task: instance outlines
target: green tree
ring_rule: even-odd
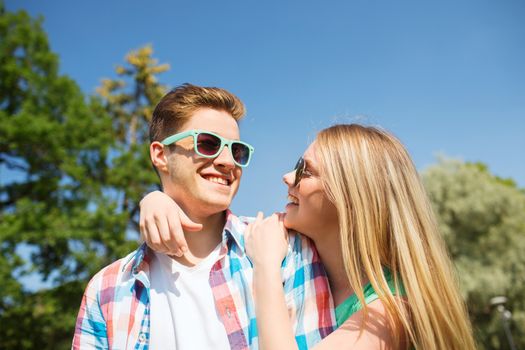
[[[98,164],[103,162],[110,138],[105,130],[110,126],[108,117],[102,114],[92,115],[97,110],[89,108],[78,86],[70,79],[58,74],[58,59],[49,49],[47,38],[41,27],[41,20],[33,20],[25,12],[7,13],[2,3],[0,9],[0,166],[2,173],[2,186],[0,190],[0,247],[1,251],[0,270],[3,286],[0,291],[0,337],[3,348],[35,348],[41,343],[51,348],[64,347],[63,339],[70,337],[75,301],[48,298],[54,291],[32,293],[25,290],[18,278],[34,273],[62,288],[64,297],[72,291],[80,292],[81,284],[75,281],[75,276],[86,269],[74,259],[77,253],[72,249],[74,242],[70,238],[82,239],[89,231],[89,217],[94,214],[86,209],[90,200],[90,189],[82,180],[86,177],[98,178]],[[31,254],[30,261],[25,261],[23,251]]]
[[[503,295],[508,298],[507,308],[513,312],[511,328],[517,347],[525,349],[525,192],[517,187],[514,181],[497,177],[490,173],[486,165],[479,163],[466,163],[454,160],[441,159],[438,164],[431,167],[423,172],[423,178],[439,219],[440,226],[459,275],[463,294],[467,302],[476,337],[479,344],[487,349],[509,349],[502,326],[500,314],[490,306],[490,298]]]
[[[165,72],[169,69],[169,65],[165,64],[159,65],[157,60],[152,57],[153,51],[149,45],[129,53],[126,57],[127,66],[117,66],[116,71],[118,79],[102,79],[102,85],[96,90],[101,97],[106,110],[112,121],[115,142],[112,148],[111,168],[108,172],[107,184],[111,186],[113,198],[118,205],[117,210],[128,214],[128,220],[131,230],[138,231],[139,227],[138,218],[138,203],[142,196],[158,179],[152,170],[149,155],[149,141],[148,126],[155,105],[166,92],[166,87],[157,82],[155,75]]]
[[[88,279],[103,266],[125,255],[137,246],[137,204],[144,192],[158,182],[150,164],[147,149],[146,124],[154,104],[165,90],[157,83],[155,75],[166,70],[167,66],[158,66],[152,56],[151,46],[143,48],[127,56],[127,66],[116,68],[121,80],[104,80],[99,96],[86,97],[74,81],[58,72],[58,57],[50,50],[46,34],[42,28],[42,19],[33,19],[24,11],[8,12],[0,1],[0,170],[2,174],[0,185],[0,276],[2,283],[0,290],[0,347],[7,349],[66,349],[70,347],[75,321],[83,290]],[[25,276],[39,277],[52,287],[39,291],[27,290],[19,280]]]

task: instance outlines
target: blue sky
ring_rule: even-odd
[[[5,2],[9,10],[26,9],[32,16],[42,14],[52,49],[60,56],[62,72],[74,78],[86,93],[93,93],[101,78],[114,76],[115,65],[123,63],[126,52],[152,43],[156,58],[171,65],[171,70],[160,76],[161,81],[171,87],[186,82],[224,87],[237,94],[247,105],[248,113],[241,125],[242,138],[256,146],[255,158],[244,174],[240,191],[232,207],[238,214],[253,215],[260,209],[268,213],[284,208],[286,191],[280,176],[293,166],[317,131],[336,122],[360,122],[384,127],[399,137],[408,148],[418,168],[423,169],[436,161],[436,154],[486,163],[496,175],[514,178],[521,187],[525,187],[525,38],[525,4],[522,0],[410,1],[251,1],[247,0],[199,1],[162,1],[114,0],[68,1],[14,0]]]

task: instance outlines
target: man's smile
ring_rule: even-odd
[[[213,175],[202,175],[203,178],[211,182],[216,183],[222,185],[229,186],[231,182],[232,181],[226,178]]]

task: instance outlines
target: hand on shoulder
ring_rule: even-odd
[[[281,264],[287,253],[288,249],[288,232],[284,226],[283,221],[283,214],[279,213],[275,213],[267,218],[263,218],[263,213],[259,212],[255,221],[249,224],[245,232],[245,240],[246,252],[252,263],[256,266],[275,267],[280,268]]]

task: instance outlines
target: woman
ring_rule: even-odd
[[[311,238],[314,242],[327,272],[336,310],[338,328],[318,345],[315,349],[406,349],[475,349],[470,326],[464,304],[459,294],[451,263],[439,233],[432,209],[416,170],[406,150],[396,138],[384,131],[374,128],[351,124],[334,126],[321,131],[297,164],[295,171],[285,175],[284,180],[288,187],[290,203],[286,207],[286,214],[273,216],[263,221],[261,214],[248,231],[246,239],[247,252],[254,265],[254,285],[260,345],[262,349],[297,349],[285,306],[279,267],[286,251],[285,245],[286,229],[296,230]]]
[[[475,349],[465,307],[460,297],[450,261],[439,233],[431,207],[415,168],[406,150],[396,138],[384,131],[375,128],[356,125],[337,125],[321,131],[294,171],[285,175],[284,180],[288,187],[290,203],[286,207],[283,223],[275,217],[263,222],[260,216],[249,232],[247,239],[247,251],[254,264],[254,280],[261,344],[270,349],[283,349],[294,348],[290,330],[280,325],[286,322],[284,304],[275,302],[282,296],[277,283],[281,249],[271,248],[282,241],[277,233],[283,234],[284,227],[303,233],[314,241],[328,275],[336,309],[336,316],[339,328],[320,343],[318,348],[350,348],[354,349],[405,348],[409,345],[419,349]]]

